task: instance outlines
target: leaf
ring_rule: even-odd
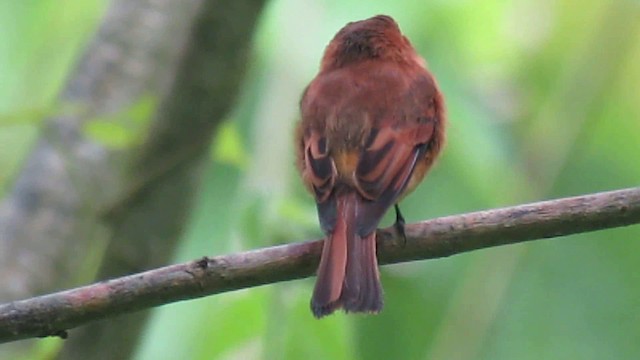
[[[228,121],[223,123],[220,127],[212,148],[212,155],[214,159],[219,162],[236,166],[239,168],[243,169],[247,167],[249,162],[249,156],[243,143],[242,138],[238,129],[236,123]]]
[[[115,122],[95,121],[90,121],[84,127],[85,134],[94,140],[99,142],[110,148],[117,149],[121,149],[131,145],[135,139],[135,133],[121,124]]]
[[[118,112],[104,116],[96,117],[85,124],[83,129],[86,135],[110,148],[121,149],[135,144],[141,140],[146,133],[148,124],[157,105],[157,97],[150,95],[143,95],[134,103]]]

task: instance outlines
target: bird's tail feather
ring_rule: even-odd
[[[376,254],[376,238],[375,231],[363,237],[359,236],[356,231],[356,226],[361,198],[355,193],[341,195],[336,201],[337,213],[335,226],[325,241],[315,287],[311,303],[312,312],[318,318],[328,315],[342,307],[347,312],[354,312],[377,313],[382,309],[383,299]]]

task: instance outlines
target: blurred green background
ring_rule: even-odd
[[[639,185],[640,181],[640,1],[593,0],[580,2],[567,0],[463,1],[431,1],[280,0],[270,1],[261,18],[242,96],[218,136],[195,212],[174,261],[179,261],[320,237],[313,200],[305,193],[294,171],[291,138],[301,91],[315,74],[325,45],[343,24],[382,13],[392,15],[428,63],[446,96],[450,123],[448,142],[442,158],[421,187],[401,205],[408,222],[470,211]],[[139,359],[640,359],[640,226],[478,251],[445,259],[389,266],[382,269],[386,300],[384,312],[377,316],[346,316],[341,313],[317,322],[307,309],[314,279],[270,285],[157,308],[136,354]],[[56,95],[101,18],[107,4],[106,0],[0,0],[0,194],[6,193],[37,135],[40,119],[56,107]]]

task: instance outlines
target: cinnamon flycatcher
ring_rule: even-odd
[[[297,165],[306,186],[315,197],[320,225],[326,235],[310,309],[318,319],[341,308],[348,312],[378,313],[384,307],[376,253],[376,229],[384,214],[392,205],[396,205],[396,227],[404,237],[403,219],[396,204],[419,184],[440,152],[445,139],[445,114],[444,101],[433,76],[427,69],[425,62],[417,53],[391,17],[380,15],[369,19],[350,23],[340,30],[326,48],[318,74],[305,90],[300,103],[301,119],[296,132]]]

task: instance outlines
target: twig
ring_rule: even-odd
[[[94,321],[169,303],[250,287],[311,276],[317,265],[322,244],[319,240],[277,246],[183,263],[56,293],[0,305],[0,343],[32,337],[67,336],[66,330]],[[440,218],[408,225],[406,229],[407,241],[405,245],[398,241],[392,229],[379,230],[379,256],[382,264],[443,257],[483,248],[629,225],[640,223],[640,187],[588,195]]]

